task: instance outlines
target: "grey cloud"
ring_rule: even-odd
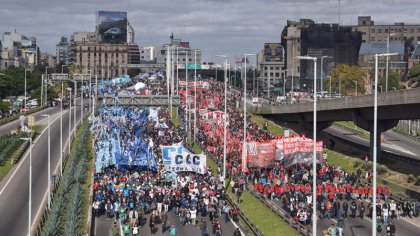
[[[264,42],[279,42],[281,32],[287,20],[298,20],[302,18],[312,19],[317,22],[334,23],[338,21],[338,0],[167,0],[125,0],[121,1],[107,0],[74,0],[68,1],[46,0],[2,0],[0,11],[0,33],[16,28],[20,33],[31,36],[36,36],[42,51],[55,52],[55,46],[61,36],[68,36],[77,31],[93,31],[95,27],[95,11],[103,10],[127,11],[129,20],[135,30],[137,44],[157,46],[168,41],[171,31],[177,37],[190,42],[192,46],[203,49],[204,56],[213,59],[213,55],[222,53],[227,54],[232,58],[236,55],[260,51]],[[420,23],[420,11],[416,0],[379,0],[375,1],[357,0],[341,0],[341,23],[345,25],[356,24],[358,15],[372,15],[373,20],[377,23],[390,23],[397,22]]]

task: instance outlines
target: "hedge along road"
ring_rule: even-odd
[[[9,173],[0,184],[0,211],[2,215],[2,219],[0,222],[0,231],[2,235],[18,236],[27,235],[28,223],[29,171],[29,148],[20,161]],[[32,151],[32,224],[35,216],[40,210],[41,205],[47,190],[48,180],[48,130],[46,127],[40,136],[34,141]],[[60,119],[58,115],[56,119],[51,119],[51,175],[59,164],[60,158]],[[66,109],[63,114],[63,147],[68,138],[68,118],[69,113]],[[76,121],[80,120],[81,111],[79,103],[77,103],[77,114]],[[71,129],[73,129],[73,111],[72,114],[72,125]],[[32,225],[32,233],[36,226]]]

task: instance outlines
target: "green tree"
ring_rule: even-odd
[[[420,81],[420,64],[415,64],[410,70],[409,75],[409,79],[414,80],[412,81],[416,82]]]
[[[356,66],[351,66],[344,64],[338,64],[332,71],[329,79],[324,80],[324,88],[329,89],[331,83],[331,91],[336,93],[340,93],[343,95],[355,95],[356,91],[356,80],[357,82],[357,91],[358,95],[365,94],[365,83],[366,73],[360,70],[360,68]]]
[[[394,70],[390,69],[388,72],[388,91],[394,90],[392,89],[394,88],[398,90],[401,86],[401,77],[399,73]],[[378,83],[382,86],[384,91],[386,90],[386,76],[380,77]]]
[[[7,101],[1,101],[0,99],[0,111],[4,113],[8,111],[10,109],[11,103]]]

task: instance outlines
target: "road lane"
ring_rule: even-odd
[[[0,222],[0,233],[6,235],[17,236],[26,235],[28,227],[28,205],[29,165],[29,149],[20,162],[23,164],[18,164],[3,180],[0,186],[1,190],[0,201],[0,211],[3,216]],[[46,128],[41,135],[35,140],[32,151],[32,222],[34,221],[35,215],[39,209],[44,196],[47,190],[47,177],[48,133]],[[51,173],[55,170],[60,158],[60,117],[51,124]],[[68,135],[68,118],[69,112],[65,110],[63,116],[63,145],[67,141]],[[77,109],[77,120],[80,120],[80,107],[78,104]],[[73,127],[73,119],[72,121],[72,129]],[[12,177],[9,182],[9,177]]]

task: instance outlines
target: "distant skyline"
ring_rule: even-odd
[[[20,33],[29,36],[35,36],[41,51],[55,54],[57,44],[62,36],[70,37],[72,33],[80,31],[95,31],[95,11],[105,10],[110,11],[127,11],[128,19],[135,31],[136,37],[135,42],[143,46],[159,46],[169,41],[171,33],[177,38],[190,42],[190,47],[202,49],[204,60],[222,63],[222,59],[214,56],[218,54],[225,54],[229,56],[229,61],[233,62],[235,56],[240,56],[246,53],[256,53],[261,50],[266,42],[280,42],[281,33],[288,20],[296,21],[302,18],[311,19],[318,23],[338,23],[338,0],[198,0],[127,0],[123,1],[105,0],[73,0],[69,1],[57,0],[1,0],[0,7],[0,34],[15,29]],[[341,25],[357,25],[357,17],[370,15],[375,24],[392,24],[396,22],[403,22],[407,24],[420,24],[420,12],[418,0],[379,0],[375,1],[357,0],[341,0],[341,12],[340,21]]]

